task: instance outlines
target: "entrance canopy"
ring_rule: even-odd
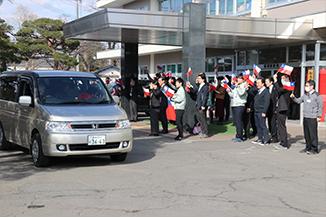
[[[153,12],[122,9],[113,9],[105,9],[90,15],[65,24],[64,31],[66,37],[83,40],[112,41],[129,43],[148,44],[183,46],[183,33],[187,31],[187,19],[186,15],[179,13]],[[287,20],[260,18],[243,17],[206,16],[206,28],[205,39],[206,47],[213,48],[235,49],[249,47],[255,47],[264,45],[285,44],[315,40],[320,40],[320,38],[313,28],[313,24],[312,20]]]

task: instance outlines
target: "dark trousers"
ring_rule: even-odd
[[[230,99],[227,93],[225,96],[224,104],[225,112],[225,117],[224,121],[228,121],[230,116]]]
[[[245,135],[246,138],[250,138],[250,136],[255,137],[257,133],[257,130],[255,120],[255,116],[254,112],[244,112],[243,121],[244,125]],[[252,129],[252,132],[250,132],[250,129]]]
[[[159,118],[160,110],[159,108],[155,109],[151,108],[150,111],[150,120],[151,130],[151,134],[158,134],[159,132]]]
[[[131,99],[129,100],[130,112],[130,120],[133,121],[137,121],[137,113],[138,115],[137,109],[137,105],[135,101]]]
[[[245,107],[243,106],[238,106],[236,107],[232,107],[232,113],[234,125],[236,126],[236,138],[243,139],[243,129],[244,131],[243,124],[243,118]]]
[[[206,117],[206,110],[201,110],[197,109],[196,113],[196,117],[197,119],[200,124],[201,129],[202,133],[202,134],[206,134],[207,136],[208,132],[208,127]]]
[[[268,130],[266,124],[266,117],[264,117],[263,118],[262,113],[255,113],[255,119],[257,130],[258,140],[260,140],[265,143],[267,143],[270,139],[268,132]]]
[[[271,113],[270,115],[269,113],[268,120],[268,125],[269,131],[271,135],[271,137],[274,142],[278,141],[277,126],[277,114],[273,113]]]
[[[216,99],[215,106],[215,118],[219,118],[219,121],[223,121],[224,119],[224,100],[220,99]]]
[[[289,147],[288,143],[287,132],[286,122],[287,116],[287,111],[282,111],[277,113],[277,121],[278,137],[280,141],[280,144],[285,147]]]
[[[161,121],[164,133],[165,132],[169,131],[168,130],[168,122],[166,112],[166,108],[160,108],[159,119]]]
[[[176,110],[176,123],[178,131],[178,136],[183,137],[183,118],[184,110]]]
[[[304,118],[303,120],[304,138],[305,136],[306,146],[306,150],[310,151],[314,151],[318,152],[318,123],[316,118]]]

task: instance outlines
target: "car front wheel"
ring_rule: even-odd
[[[41,138],[39,134],[35,134],[32,139],[31,152],[33,162],[36,167],[45,167],[49,166],[50,162],[50,158],[44,155],[43,152],[42,143]]]

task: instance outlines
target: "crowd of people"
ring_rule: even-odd
[[[192,85],[189,81],[185,81],[181,78],[175,78],[171,75],[163,74],[156,74],[155,78],[151,79],[147,92],[144,86],[142,92],[148,99],[149,97],[151,136],[157,136],[168,133],[168,123],[171,122],[177,126],[178,134],[174,140],[182,140],[184,136],[184,131],[194,134],[198,134],[203,138],[208,137],[208,124],[214,122],[214,115],[216,120],[222,124],[229,119],[231,109],[233,122],[236,129],[236,134],[232,141],[239,143],[257,137],[252,143],[264,146],[271,143],[277,149],[290,149],[286,123],[290,102],[291,100],[298,104],[303,103],[304,129],[304,135],[306,142],[306,148],[302,151],[308,154],[315,154],[319,152],[318,147],[318,122],[322,114],[322,98],[315,90],[315,82],[312,80],[307,81],[305,85],[305,94],[298,98],[293,94],[294,84],[290,80],[290,74],[284,73],[277,73],[272,77],[264,78],[255,73],[250,73],[250,71],[246,71],[241,74],[234,76],[217,77],[215,81],[207,81],[206,73],[199,73],[196,77],[196,84]],[[130,98],[139,96],[140,90],[134,91],[134,80],[130,80]],[[131,109],[136,107],[135,102],[131,101],[129,107],[133,114],[137,114],[137,109]],[[137,115],[130,117],[131,120],[137,120]],[[159,131],[159,121],[162,125],[162,131]]]

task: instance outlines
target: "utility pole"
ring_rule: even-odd
[[[83,0],[75,0],[76,2],[76,18],[79,19],[80,17],[80,11],[81,1]],[[80,67],[79,63],[80,57],[79,59],[79,55],[78,53],[76,57],[78,64],[76,67],[76,71],[80,71]]]

